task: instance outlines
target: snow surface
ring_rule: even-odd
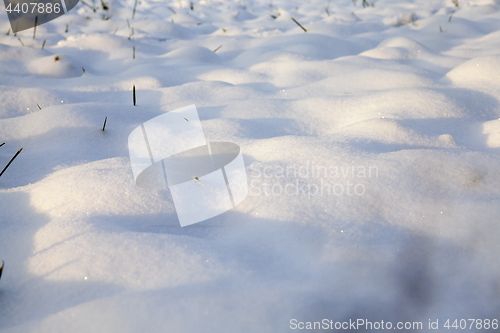
[[[500,202],[500,0],[459,0],[459,8],[444,0],[375,0],[373,7],[362,8],[361,1],[291,0],[194,1],[192,11],[187,1],[139,1],[132,20],[133,1],[108,1],[108,12],[96,1],[96,13],[81,3],[70,13],[37,28],[36,40],[31,30],[5,35],[10,26],[2,4],[0,26],[0,139],[0,160],[2,168],[20,147],[25,148],[0,179],[0,259],[6,262],[0,285],[0,332],[289,332],[291,319],[302,321],[365,319],[373,321],[421,321],[469,318],[500,319]],[[159,114],[196,103],[207,140],[235,142],[242,148],[252,191],[236,209],[196,225],[181,228],[168,190],[146,190],[134,185],[126,139],[133,129]],[[356,184],[365,189],[363,195],[311,195],[322,181],[331,184]],[[315,165],[340,170],[338,175],[280,176],[280,171]],[[312,191],[278,195],[278,190],[296,182]],[[371,177],[358,176],[359,169],[374,167]],[[132,106],[132,85],[137,87],[137,107]],[[307,34],[291,20],[292,16],[307,29]],[[107,115],[106,131],[100,130]]]

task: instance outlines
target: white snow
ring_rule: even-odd
[[[0,332],[290,332],[290,319],[306,322],[328,320],[421,321],[426,329],[429,321],[439,320],[441,330],[446,319],[499,319],[500,307],[500,62],[500,0],[459,0],[459,8],[448,0],[368,0],[369,8],[351,1],[207,0],[184,1],[140,0],[132,20],[133,1],[105,1],[111,9],[104,11],[98,1],[85,1],[97,7],[96,13],[81,3],[68,14],[37,28],[36,40],[31,29],[13,35],[3,4],[0,25],[0,140],[1,169],[21,147],[25,148],[0,179],[0,260],[6,261],[0,285]],[[242,148],[251,193],[237,208],[201,223],[181,228],[169,190],[146,190],[135,185],[128,150],[128,135],[137,127],[156,116],[195,103],[207,140],[234,142]],[[137,107],[132,104],[132,85],[136,85]],[[292,21],[292,17],[307,29],[306,33]],[[107,115],[106,131],[101,129]]]

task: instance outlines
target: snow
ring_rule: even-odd
[[[110,9],[93,11],[81,3],[66,15],[38,27],[35,40],[32,29],[0,37],[0,144],[0,162],[3,167],[22,146],[24,150],[0,178],[0,260],[6,261],[0,285],[0,332],[289,332],[291,319],[305,322],[326,319],[340,322],[359,319],[426,323],[439,319],[441,329],[446,319],[500,319],[500,244],[500,156],[500,2],[492,0],[459,0],[459,8],[447,0],[378,0],[368,7],[350,1],[220,0],[193,1],[193,11],[187,1],[139,1],[132,20],[133,1],[106,1]],[[169,189],[148,190],[135,185],[128,149],[128,137],[135,128],[160,115],[195,103],[207,141],[239,144],[245,162],[250,193],[235,209],[200,223],[181,228]],[[0,31],[7,32],[10,26],[4,13]],[[136,85],[137,107],[132,104],[132,85]],[[306,33],[291,20],[292,16],[307,29]]]

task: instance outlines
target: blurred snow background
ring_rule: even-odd
[[[500,2],[491,0],[460,0],[460,7],[446,0],[369,0],[365,9],[361,1],[205,0],[185,1],[138,1],[133,20],[134,1],[105,1],[107,10],[97,1],[88,0],[63,17],[38,27],[35,40],[32,29],[13,35],[3,5],[0,23],[0,140],[0,160],[2,168],[21,146],[24,150],[0,179],[0,256],[6,263],[0,286],[0,332],[289,332],[292,317],[300,321],[366,319],[374,321],[418,321],[478,318],[499,319],[500,301],[500,156]],[[169,192],[144,190],[134,184],[127,149],[127,137],[134,128],[159,114],[195,103],[208,141],[230,141],[241,145],[251,186],[249,197],[233,211],[192,226],[180,228]],[[363,194],[277,193],[290,183],[313,190],[322,183],[346,186],[347,181],[364,189]],[[338,176],[280,177],[279,170],[312,166],[351,171]],[[370,177],[360,177],[356,171],[373,166],[378,172]],[[137,108],[132,105],[132,85],[137,86]],[[306,33],[292,21],[292,17],[307,29]],[[107,115],[106,131],[100,130]]]

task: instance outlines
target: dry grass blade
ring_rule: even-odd
[[[137,0],[135,0],[133,11],[132,15],[132,19],[134,19],[137,5]]]
[[[84,1],[82,0],[80,0],[81,3],[86,6],[93,10],[93,12],[96,12],[96,9],[95,8]]]
[[[307,30],[296,20],[292,17],[291,19],[305,32],[307,32]]]
[[[36,29],[38,21],[38,16],[35,16],[34,30],[33,35],[33,39],[36,39]]]
[[[22,147],[14,156],[5,167],[0,174],[0,178],[7,169],[10,165],[20,153],[23,149]]]
[[[103,10],[107,10],[105,11],[109,10],[109,6],[102,0],[101,1],[101,3]]]

